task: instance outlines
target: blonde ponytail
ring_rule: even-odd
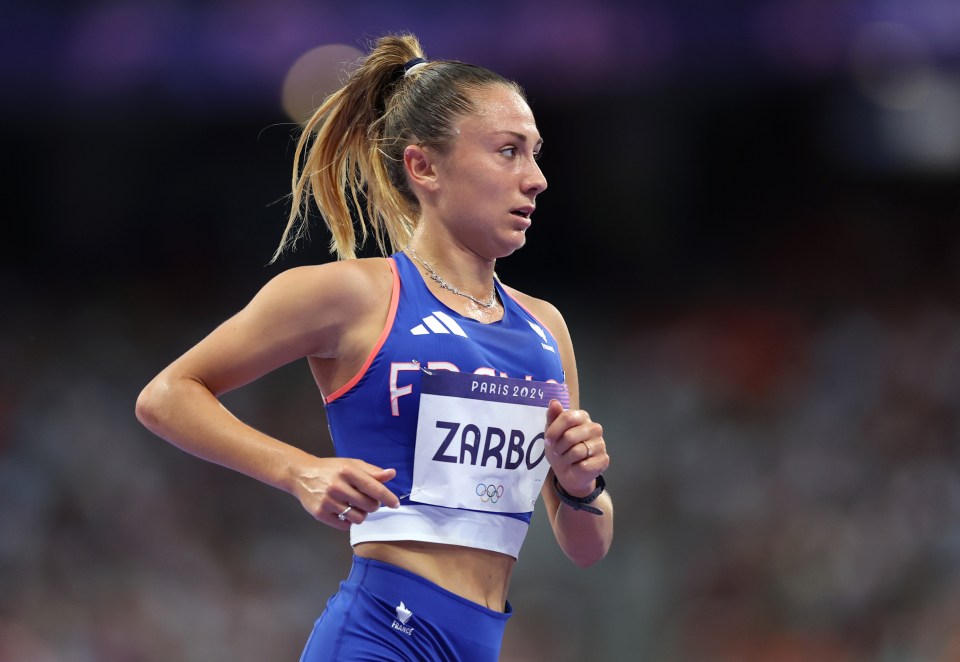
[[[522,94],[519,86],[488,70],[455,61],[426,62],[404,76],[404,65],[417,58],[426,59],[422,47],[413,34],[381,37],[364,61],[350,76],[344,86],[330,95],[303,126],[294,155],[290,215],[272,262],[308,235],[308,222],[311,199],[331,233],[330,249],[340,260],[356,257],[358,226],[361,246],[372,233],[382,255],[406,247],[418,222],[420,206],[407,181],[402,152],[412,142],[445,151],[453,140],[455,120],[475,109],[469,92],[490,84],[506,84]]]

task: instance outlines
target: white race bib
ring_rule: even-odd
[[[503,513],[526,513],[533,509],[550,466],[544,456],[544,431],[547,405],[555,398],[566,408],[570,406],[567,385],[439,370],[422,375],[411,500],[418,502],[447,507]]]

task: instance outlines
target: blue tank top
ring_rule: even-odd
[[[446,370],[543,382],[564,382],[558,344],[550,332],[495,281],[495,287],[505,310],[501,320],[486,325],[447,308],[428,288],[418,270],[405,253],[398,252],[388,260],[394,276],[393,290],[388,318],[378,342],[357,374],[346,384],[326,398],[326,413],[337,456],[357,458],[383,468],[396,468],[397,476],[386,485],[402,499],[400,509],[382,508],[371,514],[363,524],[351,526],[351,543],[398,540],[416,540],[495,550],[516,557],[526,533],[532,511],[520,513],[496,513],[421,504],[411,492],[422,370]]]

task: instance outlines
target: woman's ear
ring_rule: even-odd
[[[411,144],[406,147],[403,154],[405,168],[411,184],[416,188],[431,192],[437,189],[437,176],[435,158],[436,152],[415,144]]]

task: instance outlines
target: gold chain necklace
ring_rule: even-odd
[[[496,304],[497,300],[496,291],[495,287],[488,301],[481,300],[468,293],[462,291],[446,281],[438,274],[434,268],[421,257],[417,251],[408,245],[404,250],[417,260],[427,271],[430,278],[442,288],[451,292],[456,295],[467,298],[483,308],[491,308]]]

